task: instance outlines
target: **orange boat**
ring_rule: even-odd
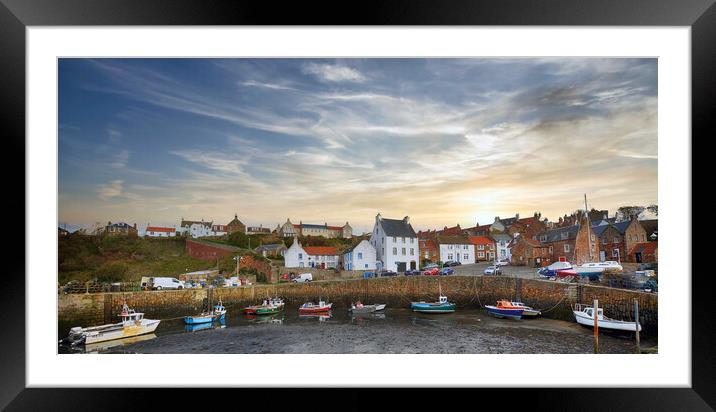
[[[485,307],[489,314],[500,318],[521,319],[524,311],[524,307],[513,305],[512,302],[505,300],[498,300],[495,306],[490,305],[486,305]]]

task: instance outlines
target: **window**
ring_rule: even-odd
[[[620,239],[619,237],[614,237],[613,242],[614,243],[619,243]]]
[[[393,237],[393,243],[397,243],[397,238],[395,237]]]
[[[362,252],[358,252],[357,258],[359,259],[363,259],[363,255]]]
[[[469,254],[464,254],[464,260],[469,260]]]
[[[410,248],[410,255],[413,256],[414,254],[414,248]]]
[[[484,245],[478,245],[478,250],[484,250]]]
[[[410,238],[410,243],[413,244],[414,242],[414,238]]]
[[[603,238],[602,239],[602,244],[607,244],[607,238],[605,237]]]
[[[406,248],[401,248],[401,253],[402,255],[406,255]]]
[[[304,254],[300,253],[298,255],[299,260],[303,259],[303,255]]]
[[[397,249],[395,246],[393,249],[393,255],[397,255]]]
[[[542,242],[545,242],[547,240],[547,236],[546,235],[542,235],[544,236],[540,236],[542,237],[540,238]]]
[[[366,268],[368,268],[368,264],[366,263],[364,266],[364,268],[368,269]]]
[[[618,249],[613,249],[613,251],[612,256],[615,257],[619,257],[619,249],[617,248]]]
[[[569,244],[565,244],[564,247],[564,252],[570,252],[570,246]]]
[[[549,253],[552,254],[553,252],[553,246],[549,246]]]
[[[484,252],[478,252],[478,257],[480,258],[484,258],[485,255]]]
[[[402,237],[401,239],[401,243],[405,243],[405,237]]]

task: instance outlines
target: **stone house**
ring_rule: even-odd
[[[300,221],[298,225],[291,223],[289,218],[284,224],[277,227],[276,230],[279,236],[287,237],[288,236],[319,236],[329,238],[352,238],[352,228],[347,221],[344,226],[330,226],[325,223],[323,225],[319,224],[305,224]]]
[[[486,236],[470,236],[469,241],[474,245],[475,251],[475,262],[490,261],[494,261],[497,255],[496,252],[496,245],[494,239]]]
[[[226,232],[229,234],[233,234],[231,233],[238,232],[245,233],[246,229],[246,227],[238,218],[236,213],[235,216],[233,220],[226,225]]]
[[[627,261],[637,263],[658,263],[658,242],[644,242],[635,244],[629,251],[627,257]]]
[[[439,250],[433,238],[428,238],[424,237],[418,239],[420,259],[421,262],[426,261],[433,263],[438,263],[440,259],[439,258]]]
[[[551,259],[549,250],[549,246],[543,244],[539,241],[521,236],[518,236],[510,242],[509,247],[511,251],[511,264],[515,265],[533,267],[539,267],[544,266],[550,263]]]
[[[284,244],[265,244],[267,245],[262,245],[254,249],[255,252],[265,257],[270,256],[283,256],[287,249]]]
[[[130,225],[124,222],[112,223],[111,221],[104,227],[103,234],[110,236],[137,236],[138,234],[136,223]]]
[[[537,235],[537,239],[532,239],[538,241],[547,248],[548,254],[550,261],[558,261],[562,260],[570,262],[573,262],[575,257],[575,242],[580,225],[574,225],[565,227],[549,230]],[[522,239],[522,236],[517,237]]]
[[[608,224],[601,224],[596,226],[592,226],[592,232],[597,236],[598,251],[597,255],[599,261],[613,260],[620,262],[625,259],[626,254],[623,234],[614,225],[606,223]]]

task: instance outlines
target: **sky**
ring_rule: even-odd
[[[495,217],[530,216],[537,211],[552,220],[583,207],[586,192],[589,206],[614,212],[618,206],[657,204],[657,59],[594,58],[340,59],[59,59],[59,222],[74,227],[106,221],[175,226],[182,218],[226,224],[237,214],[244,224],[274,227],[285,221],[339,225],[349,221],[355,232],[370,231],[378,211],[383,217],[401,218],[409,214],[415,230],[492,223]]]

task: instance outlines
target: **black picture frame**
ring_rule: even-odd
[[[418,0],[342,2],[212,2],[197,0],[64,0],[0,0],[0,90],[2,127],[5,153],[11,153],[15,163],[4,164],[7,183],[15,186],[14,194],[25,193],[24,181],[10,179],[25,166],[25,116],[25,27],[30,26],[94,25],[437,25],[691,26],[692,88],[692,145],[714,135],[712,116],[715,111],[716,45],[716,7],[713,0],[509,0],[477,2],[468,0],[448,1]],[[714,319],[710,311],[709,276],[704,273],[692,277],[692,388],[522,389],[519,395],[500,389],[468,394],[465,400],[483,399],[479,402],[487,408],[486,395],[499,401],[498,405],[531,410],[711,410],[716,403],[713,345]],[[157,393],[149,389],[25,389],[25,318],[18,315],[25,306],[25,272],[24,233],[13,238],[16,260],[15,267],[6,267],[6,276],[12,277],[0,290],[3,306],[15,310],[0,310],[0,319],[4,332],[0,354],[0,406],[9,410],[119,409],[154,408],[166,409],[168,397],[180,397],[182,407],[207,407],[206,396],[183,397],[178,393]],[[411,400],[426,408],[445,400],[423,394],[419,396],[395,394],[407,408]],[[362,395],[357,391],[338,390],[332,393],[344,402],[338,408],[355,408]],[[264,391],[255,396],[278,406],[283,402],[297,402],[293,395],[278,397]],[[24,199],[5,206],[14,208],[7,216],[29,218]],[[589,372],[576,367],[564,374],[585,377]]]

